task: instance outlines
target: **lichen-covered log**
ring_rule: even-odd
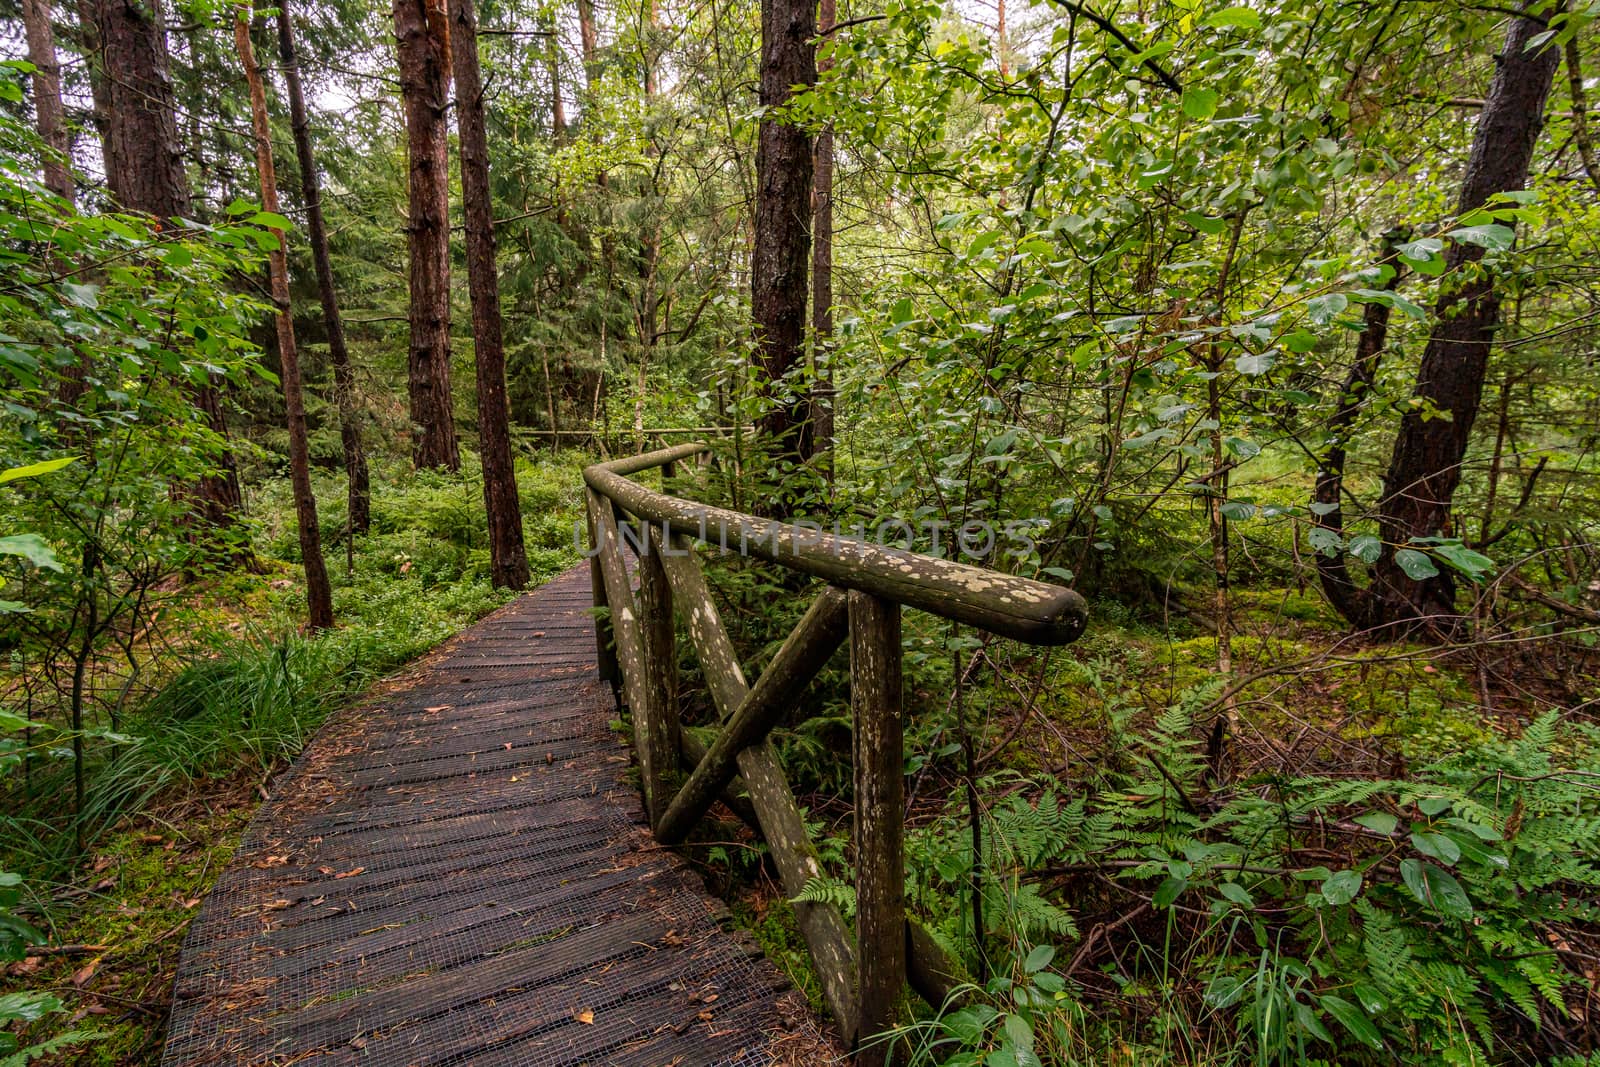
[[[807,834],[803,817],[771,746],[764,742],[738,752],[737,765],[788,897],[798,896],[808,881],[823,874],[822,864]],[[662,557],[678,614],[683,618],[720,718],[727,722],[743,703],[750,691],[699,568],[684,539],[676,538],[673,547],[684,554],[667,554]],[[794,904],[796,917],[835,1020],[847,1038],[854,1036],[856,1016],[854,964],[848,931],[837,908],[827,904],[802,902]]]
[[[653,710],[649,705],[649,692],[644,683],[647,666],[635,603],[630,589],[609,504],[592,491],[588,496],[590,522],[595,534],[605,591],[610,610],[610,619],[616,657],[619,664],[624,696],[633,713],[636,728],[650,721]]]
[[[640,629],[646,669],[644,683],[647,690],[648,719],[641,723],[636,719],[637,740],[644,777],[647,808],[652,825],[658,824],[669,801],[678,745],[678,678],[672,598],[662,561],[662,541],[652,533],[639,562]]]
[[[674,798],[655,828],[658,841],[670,845],[680,843],[737,773],[737,755],[746,748],[761,741],[798,704],[806,686],[846,636],[848,626],[845,593],[831,588],[823,591],[787,639],[711,747],[706,757]]]
[[[771,521],[667,496],[630,481],[627,475],[677,461],[705,448],[693,443],[611,463],[593,465],[583,472],[587,484],[631,513],[680,534],[768,560],[841,586],[1034,644],[1066,645],[1081,634],[1087,617],[1086,603],[1076,592],[1058,586],[824,532],[817,527]]]
[[[886,1062],[889,1045],[874,1038],[895,1026],[897,1006],[906,982],[903,839],[904,803],[901,619],[898,606],[857,590],[849,594],[851,697],[854,725],[855,841],[857,876],[858,1046],[857,1063],[876,1066]]]

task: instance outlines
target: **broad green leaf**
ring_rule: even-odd
[[[1166,879],[1159,885],[1152,898],[1152,905],[1160,910],[1169,907],[1187,887],[1188,883],[1187,879],[1173,876]]]
[[[1329,904],[1338,905],[1350,904],[1360,892],[1363,882],[1362,874],[1353,870],[1343,870],[1334,873],[1322,883],[1320,891],[1323,897]]]
[[[1486,223],[1478,225],[1464,226],[1450,231],[1445,235],[1459,242],[1476,245],[1492,250],[1508,250],[1514,242],[1515,232],[1509,227],[1496,223]]]
[[[1348,297],[1343,293],[1329,293],[1309,299],[1306,305],[1308,314],[1312,322],[1317,325],[1326,325],[1346,309],[1349,303]]]
[[[1368,564],[1375,564],[1381,556],[1382,542],[1377,536],[1369,534],[1361,534],[1351,539],[1349,545],[1350,554]]]
[[[38,535],[30,533],[0,537],[0,554],[25,558],[35,567],[60,572],[62,568],[52,548],[43,541]]]
[[[1258,376],[1268,373],[1273,367],[1276,358],[1274,351],[1269,350],[1259,353],[1248,353],[1238,356],[1234,363],[1235,368],[1239,373],[1249,376]]]
[[[1056,953],[1056,949],[1049,945],[1039,945],[1031,950],[1025,960],[1024,965],[1026,971],[1031,974],[1042,970],[1050,964]]]
[[[1191,118],[1199,120],[1209,119],[1216,111],[1221,96],[1216,90],[1207,88],[1191,88],[1183,90],[1182,107],[1185,114]]]
[[[1419,831],[1411,833],[1411,842],[1416,849],[1423,854],[1439,861],[1447,866],[1454,865],[1459,859],[1461,855],[1460,847],[1448,836],[1436,833]]]
[[[1244,887],[1235,882],[1222,882],[1218,887],[1219,893],[1226,899],[1245,908],[1253,908],[1255,904],[1253,897]]]
[[[1427,554],[1413,549],[1400,549],[1395,554],[1395,563],[1411,579],[1420,581],[1437,576],[1440,572]]]
[[[1356,1039],[1376,1050],[1381,1050],[1384,1046],[1381,1034],[1360,1007],[1332,994],[1324,994],[1319,998],[1321,1007],[1338,1022]]]
[[[0,471],[0,484],[23,478],[39,476],[57,471],[75,462],[76,457],[65,458],[43,461],[29,465]]]
[[[1351,821],[1377,833],[1388,835],[1392,834],[1398,825],[1398,818],[1389,812],[1375,811],[1358,816]]]
[[[1448,917],[1460,919],[1469,919],[1473,912],[1471,900],[1457,880],[1442,868],[1408,857],[1399,864],[1403,881],[1416,899],[1423,904]]]
[[[1229,28],[1252,29],[1258,28],[1261,24],[1260,16],[1254,9],[1244,6],[1231,6],[1204,19],[1203,25],[1213,28]]]

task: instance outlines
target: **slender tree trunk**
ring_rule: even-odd
[[[320,185],[300,76],[289,0],[279,0],[277,19],[279,49],[289,101],[293,133],[307,218],[307,229],[318,285],[334,378],[348,488],[348,520],[351,534],[365,534],[370,529],[370,479],[361,430],[361,419],[351,359],[348,352],[331,264],[328,236],[321,206]]]
[[[32,77],[33,99],[39,135],[49,151],[43,162],[43,176],[46,187],[70,204],[75,202],[75,186],[70,167],[70,146],[65,125],[60,85],[60,70],[56,52],[49,0],[23,0],[22,7],[29,61],[36,67]]]
[[[833,254],[833,129],[830,124],[818,132],[814,148],[812,275],[812,341],[813,367],[809,417],[812,427],[813,452],[819,456],[831,456],[835,434],[833,377],[829,360],[833,328],[832,306],[834,302],[832,280]],[[817,14],[819,35],[829,32],[836,23],[836,0],[820,0]],[[822,48],[816,57],[819,76],[833,66],[830,45]],[[825,475],[832,484],[833,462],[828,459]]]
[[[408,229],[410,305],[409,396],[413,437],[412,450],[415,467],[459,470],[460,462],[451,398],[450,289],[447,94],[450,58],[445,0],[394,0],[393,11],[409,152],[409,218]]]
[[[496,587],[521,589],[529,579],[511,445],[500,306],[482,84],[477,49],[477,23],[472,0],[449,0],[450,40],[455,82],[468,269],[473,324],[477,399],[484,494],[488,523],[493,583]]]
[[[191,196],[176,124],[176,113],[165,35],[158,8],[131,0],[83,0],[83,6],[93,25],[92,41],[97,51],[91,66],[97,116],[102,136],[107,184],[115,202],[124,210],[152,215],[165,226],[174,226],[191,213]],[[218,469],[186,492],[195,499],[198,516],[204,524],[218,529],[232,525],[243,503],[232,449],[222,448]],[[215,383],[191,386],[191,401],[204,415],[210,429],[226,442],[228,427]]]
[[[1567,68],[1572,111],[1573,139],[1579,151],[1582,164],[1591,184],[1600,190],[1600,166],[1596,160],[1596,154],[1587,121],[1587,95],[1585,90],[1577,36],[1573,35],[1565,42],[1565,64]]]
[[[556,30],[556,23],[553,17],[542,21],[547,34],[548,49],[547,60],[551,82],[552,100],[552,135],[555,143],[562,144],[567,140],[568,124],[563,96],[560,37]]]
[[[1007,20],[1007,5],[1006,0],[997,0],[997,19],[996,54],[1000,75],[1003,80],[1009,80],[1011,73],[1009,57],[1009,50]]]
[[[285,236],[281,230],[274,230],[279,244],[269,253],[270,290],[276,307],[275,324],[280,360],[280,378],[285,404],[292,488],[295,504],[308,600],[308,628],[314,631],[330,628],[334,623],[330,585],[322,550],[316,503],[311,483],[307,426],[290,295]],[[265,91],[253,50],[248,19],[242,11],[235,10],[234,41],[248,86],[262,205],[267,212],[280,213]]]
[[[1395,551],[1417,538],[1448,534],[1451,504],[1479,407],[1489,356],[1500,321],[1499,296],[1492,276],[1475,268],[1484,251],[1479,246],[1456,241],[1445,254],[1451,280],[1440,295],[1434,311],[1434,329],[1422,357],[1414,396],[1420,403],[1404,413],[1386,476],[1380,508],[1380,532],[1385,548],[1373,572],[1374,623],[1424,627],[1446,633],[1458,625],[1454,583],[1447,571],[1419,580],[1408,577],[1395,560]],[[1495,193],[1523,189],[1543,125],[1545,106],[1561,53],[1556,46],[1527,47],[1545,25],[1525,17],[1514,18],[1479,118],[1457,208],[1462,215],[1483,205]]]
[[[36,68],[32,78],[33,99],[38,133],[46,148],[41,168],[46,187],[70,206],[75,206],[75,184],[70,163],[71,147],[65,123],[60,84],[60,69],[55,43],[49,0],[23,0],[22,8],[29,60]],[[74,407],[84,394],[88,364],[87,357],[81,357],[63,370],[58,389],[59,401],[66,407]],[[57,267],[64,270],[69,262],[63,257],[57,257]]]
[[[811,138],[805,130],[775,112],[789,102],[794,86],[814,84],[816,75],[814,0],[764,0],[762,7],[762,50],[759,97],[763,112],[759,128],[757,159],[756,243],[752,262],[752,309],[756,330],[757,358],[765,375],[770,406],[761,419],[761,430],[772,439],[782,453],[803,460],[811,454],[811,432],[805,417],[805,402],[790,397],[787,377],[803,363],[806,326],[813,158]]]
[[[1338,405],[1328,424],[1330,442],[1318,470],[1312,499],[1317,508],[1312,521],[1342,538],[1345,534],[1342,509],[1344,476],[1349,439],[1375,381],[1386,344],[1391,310],[1390,305],[1373,300],[1365,306],[1363,329],[1357,341],[1355,354],[1339,396]],[[1319,551],[1316,560],[1320,583],[1329,601],[1350,624],[1363,628],[1370,624],[1367,599],[1350,574],[1346,555],[1341,551],[1329,556]],[[1396,249],[1399,233],[1385,234],[1380,264],[1391,271],[1382,288],[1394,292],[1400,281]]]

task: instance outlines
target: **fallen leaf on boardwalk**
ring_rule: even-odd
[[[545,636],[545,631],[535,631],[531,636],[536,638]]]
[[[342,879],[361,874],[365,871],[365,866],[359,866],[345,872],[334,874],[335,879]]]
[[[577,1022],[587,1025],[592,1025],[594,1021],[594,1012],[589,1009],[586,1009],[575,1012],[573,1017]]]
[[[428,707],[424,709],[426,713],[438,713],[447,710],[451,710],[453,706],[448,704],[436,706]]]
[[[512,742],[506,742],[503,746],[504,749],[508,751],[512,750],[513,746]]]
[[[95,958],[73,973],[71,980],[74,986],[81,988],[93,977],[98,968],[100,962],[100,958]]]
[[[520,778],[517,776],[513,776],[508,780],[513,783],[520,781]]]
[[[270,855],[252,865],[257,868],[266,869],[286,865],[289,859],[288,855]]]
[[[279,899],[268,902],[263,906],[264,910],[280,910],[285,909],[291,906],[292,902],[287,899]]]
[[[714,1017],[712,1012],[708,1011],[702,1011],[697,1013],[697,1017],[700,1021],[709,1023]]]

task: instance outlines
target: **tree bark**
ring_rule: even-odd
[[[152,215],[166,223],[187,216],[191,210],[190,192],[177,130],[175,103],[164,28],[155,9],[136,0],[93,0],[100,55],[97,73],[105,85],[108,109],[104,128],[107,184],[115,201],[124,210]]]
[[[476,14],[471,0],[449,0],[450,41],[455,81],[462,189],[473,328],[480,449],[491,555],[492,581],[496,587],[519,589],[527,584],[529,575],[509,431],[509,418],[483,96],[477,44]]]
[[[410,305],[410,340],[408,376],[414,466],[459,470],[460,462],[451,398],[450,296],[447,94],[450,58],[445,0],[394,0],[393,10],[409,156],[409,210],[408,233]]]
[[[1419,403],[1404,414],[1385,478],[1380,508],[1380,533],[1384,546],[1370,586],[1374,624],[1449,633],[1458,623],[1454,583],[1447,570],[1420,580],[1408,577],[1395,561],[1395,552],[1417,538],[1448,534],[1452,501],[1480,403],[1490,350],[1499,324],[1499,296],[1493,278],[1477,266],[1485,251],[1476,245],[1455,241],[1445,254],[1451,280],[1435,304],[1433,331],[1423,355],[1413,396]],[[1543,125],[1545,106],[1561,54],[1553,43],[1529,51],[1529,42],[1545,25],[1527,17],[1514,17],[1479,119],[1459,198],[1458,210],[1462,215],[1484,205],[1493,194],[1523,189]]]
[[[278,245],[269,253],[270,290],[276,310],[275,324],[280,360],[280,378],[285,404],[291,476],[308,599],[308,629],[315,631],[333,627],[334,621],[329,580],[322,551],[316,503],[310,479],[309,447],[301,377],[290,298],[285,236],[282,230],[274,230]],[[262,205],[265,212],[280,213],[265,92],[251,43],[249,23],[244,13],[236,10],[234,29],[235,44],[248,86]]]
[[[56,195],[70,204],[75,202],[75,186],[70,167],[70,146],[65,125],[60,85],[60,69],[56,52],[49,0],[23,0],[22,6],[29,61],[36,67],[32,77],[33,98],[38,132],[48,151],[42,168],[45,185]]]
[[[115,202],[123,210],[155,216],[164,226],[177,226],[191,211],[190,191],[176,126],[176,111],[164,29],[157,9],[132,0],[82,0],[84,11],[94,26],[89,38],[96,50],[91,67],[97,118],[102,137],[107,184]],[[194,499],[201,523],[214,528],[232,526],[243,503],[232,449],[223,446],[217,470],[183,492]],[[215,383],[191,385],[191,399],[213,432],[226,442],[228,427]]]
[[[831,455],[835,430],[833,379],[828,359],[833,332],[832,308],[834,300],[832,283],[833,249],[833,131],[831,124],[818,132],[814,148],[812,274],[812,381],[808,415],[812,428],[812,446],[815,456]],[[830,31],[836,23],[836,0],[820,0],[817,13],[817,30],[819,35]],[[831,48],[825,46],[817,55],[818,75],[832,68]],[[830,460],[825,473],[831,485],[833,466]]]
[[[764,373],[770,406],[761,419],[759,428],[773,440],[781,453],[804,461],[812,452],[812,433],[807,421],[803,398],[795,398],[786,379],[803,361],[807,310],[809,231],[813,170],[812,139],[804,129],[775,113],[790,101],[793,86],[814,84],[816,73],[814,0],[764,0],[762,7],[762,54],[758,100],[762,108],[757,151],[756,237],[752,267],[752,309],[756,330],[757,358]]]
[[[1344,534],[1342,500],[1348,441],[1375,381],[1387,340],[1391,309],[1388,304],[1374,301],[1365,305],[1363,330],[1358,338],[1355,353],[1339,396],[1338,406],[1328,424],[1330,442],[1318,470],[1312,498],[1320,513],[1313,516],[1313,522],[1342,538]],[[1363,629],[1370,624],[1368,600],[1350,574],[1346,555],[1341,551],[1331,556],[1318,551],[1316,560],[1320,583],[1330,603],[1351,624]],[[1392,293],[1400,281],[1396,248],[1400,235],[1393,232],[1384,235],[1380,265],[1391,270],[1382,288]]]
[[[347,513],[351,534],[366,534],[370,527],[370,479],[361,430],[361,419],[351,359],[348,352],[332,269],[327,232],[321,205],[320,185],[300,76],[289,0],[279,0],[277,20],[280,57],[289,101],[293,133],[307,218],[307,229],[323,312],[333,373],[347,479]]]

